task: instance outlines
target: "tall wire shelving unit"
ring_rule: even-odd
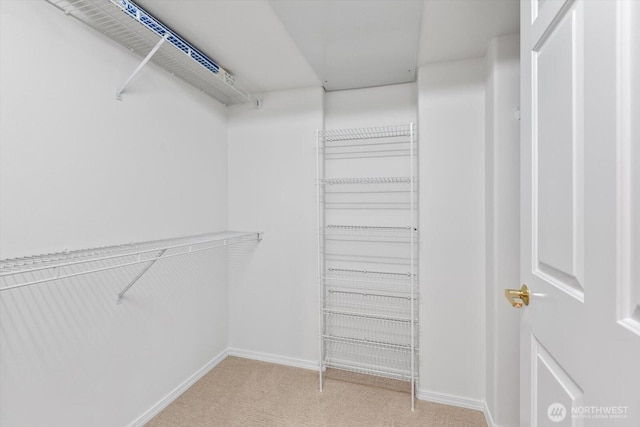
[[[337,369],[410,382],[412,411],[414,407],[418,375],[418,193],[417,141],[414,123],[401,126],[317,131],[318,278],[319,298],[319,345],[320,349],[319,384],[321,392],[326,369]]]

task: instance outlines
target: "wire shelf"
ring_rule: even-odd
[[[360,365],[374,366],[379,370],[383,370],[392,372],[405,371],[410,371],[411,363],[411,353],[410,349],[402,349],[364,346],[347,340],[333,339],[327,339],[327,349],[331,359],[341,359],[351,365]]]
[[[410,353],[404,353],[391,352],[383,350],[358,347],[347,344],[329,341],[327,348],[331,354],[331,359],[336,360],[342,360],[342,363],[348,362],[350,366],[367,364],[369,366],[374,366],[380,371],[385,370],[398,372],[399,371],[409,372],[410,368]]]
[[[238,84],[234,76],[229,73],[165,25],[130,0],[45,0],[59,9],[105,35],[138,55],[145,57],[164,37],[167,42],[162,44],[150,60],[157,65],[226,105],[250,102],[251,98],[250,94]]]
[[[360,311],[361,312],[342,311],[334,309],[326,308],[322,311],[328,315],[352,317],[363,319],[370,319],[391,322],[410,323],[411,319],[403,317],[390,317],[385,315],[381,315]]]
[[[409,283],[412,275],[415,276],[415,274],[409,273],[394,272],[357,269],[329,268],[328,269],[329,274],[340,277],[358,278],[365,277],[372,280],[381,279],[385,281],[399,281],[403,283]]]
[[[391,321],[406,322],[410,322],[411,316],[411,297],[397,297],[386,295],[339,291],[328,289],[326,298],[324,301],[325,312],[340,315],[349,315],[385,319]]]
[[[374,348],[382,349],[386,349],[403,352],[411,352],[411,346],[407,345],[400,345],[387,343],[368,340],[362,339],[352,338],[335,335],[323,335],[323,338],[328,341],[334,341],[347,342],[355,345]],[[418,352],[419,350],[416,346],[413,351]]]
[[[363,374],[405,381],[411,381],[412,379],[411,371],[385,371],[378,366],[356,365],[344,360],[339,360],[327,359],[324,363],[325,367]]]
[[[327,289],[327,292],[345,293],[365,296],[369,295],[408,300],[417,298],[418,288],[414,285],[412,294],[411,275],[408,273],[399,273],[346,269],[329,268],[326,274],[321,277],[323,283]]]
[[[410,237],[411,233],[418,230],[409,226],[402,227],[396,226],[376,226],[354,225],[340,225],[330,224],[323,228],[323,234],[327,235],[344,236],[354,236],[389,237]]]
[[[410,346],[411,342],[411,324],[408,322],[395,322],[384,319],[368,317],[354,316],[325,316],[325,334],[373,342],[384,343],[391,345]]]
[[[414,157],[413,153],[417,151],[415,129],[411,126],[392,126],[388,127],[382,127],[355,129],[329,130],[318,131],[318,146],[319,154],[326,160],[353,159],[388,157]]]
[[[261,233],[254,232],[225,231],[184,237],[118,245],[17,258],[0,260],[0,291],[5,291],[102,271],[134,265],[143,264],[149,265],[157,260],[186,255],[229,245],[261,240]]]
[[[388,226],[368,226],[340,225],[330,224],[321,229],[320,233],[324,236],[327,241],[334,241],[338,242],[343,241],[375,243],[395,243],[404,244],[417,243],[417,239],[413,238],[412,234],[417,232],[417,229],[409,226],[404,227]]]
[[[405,211],[418,208],[411,204],[411,195],[418,191],[413,177],[364,177],[362,178],[342,178],[322,179],[318,182],[322,188],[321,200],[325,209],[349,211],[358,210],[399,211]],[[408,215],[405,215],[404,221],[409,221]]]
[[[346,295],[350,295],[362,297],[376,297],[392,299],[399,299],[408,301],[416,299],[409,296],[403,295],[395,295],[391,292],[385,293],[376,289],[373,290],[365,288],[366,289],[357,289],[349,290],[349,288],[337,286],[328,286],[326,291],[330,294]]]
[[[406,184],[411,183],[415,179],[412,177],[362,177],[360,178],[332,178],[330,179],[326,178],[318,180],[320,183],[326,185],[342,185],[365,184]]]
[[[370,284],[366,282],[362,282],[362,286],[358,287],[360,283],[352,284],[354,283],[336,284],[324,278],[323,281],[326,286],[327,293],[358,295],[363,297],[376,296],[386,298],[406,300],[416,300],[416,297],[411,297],[410,292],[409,285],[405,288],[400,289],[391,287],[385,288],[382,286],[378,288],[376,283]],[[419,289],[415,288],[415,293],[417,293]]]
[[[350,129],[328,130],[319,130],[319,138],[326,143],[335,143],[339,142],[365,140],[370,143],[376,143],[372,140],[395,138],[409,138],[415,135],[415,131],[410,125],[403,125],[399,126],[392,126]]]

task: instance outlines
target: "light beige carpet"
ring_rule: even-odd
[[[487,427],[482,412],[421,401],[417,401],[415,411],[410,411],[410,397],[406,383],[331,370],[327,372],[323,393],[318,391],[318,372],[233,357],[228,357],[189,389],[148,423],[146,427],[263,426],[319,427],[350,426],[377,426],[464,427]]]

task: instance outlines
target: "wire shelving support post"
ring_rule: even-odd
[[[415,175],[414,130],[414,124],[411,122],[409,131],[410,135],[410,175],[412,178],[410,185],[410,219],[411,226],[410,259],[410,268],[411,274],[410,278],[411,300],[411,313],[410,317],[411,321],[411,371],[411,406],[412,412],[415,408],[415,322],[415,276],[414,272],[415,262],[415,245],[414,230],[417,230],[415,219],[415,196],[414,192],[415,180]]]
[[[324,323],[322,317],[324,316],[322,302],[324,300],[322,282],[321,284],[324,269],[322,256],[320,255],[323,251],[323,246],[324,234],[320,232],[324,227],[322,207],[321,208],[322,192],[325,190],[321,184],[321,178],[324,174],[322,170],[323,168],[323,163],[321,159],[320,148],[320,131],[316,129],[316,137],[317,149],[316,153],[317,167],[316,183],[317,197],[317,209],[318,251],[318,302],[321,306],[319,313],[319,332],[318,336],[319,342],[319,391],[323,392],[323,372],[324,348],[323,341],[324,332],[323,325]]]

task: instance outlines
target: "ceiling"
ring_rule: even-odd
[[[236,76],[240,84],[252,93],[322,85],[328,90],[335,90],[384,85],[414,81],[417,66],[429,63],[483,56],[490,39],[498,35],[519,32],[519,0],[207,0],[133,0]]]
[[[422,0],[331,1],[321,0],[293,1],[289,0],[270,0],[271,5],[300,50],[318,76],[326,90],[338,90],[414,81],[421,24]]]
[[[320,82],[314,71],[298,49],[267,0],[133,0],[140,6],[175,31],[224,68],[236,76],[239,84],[250,92],[255,93],[302,87],[318,86]]]

